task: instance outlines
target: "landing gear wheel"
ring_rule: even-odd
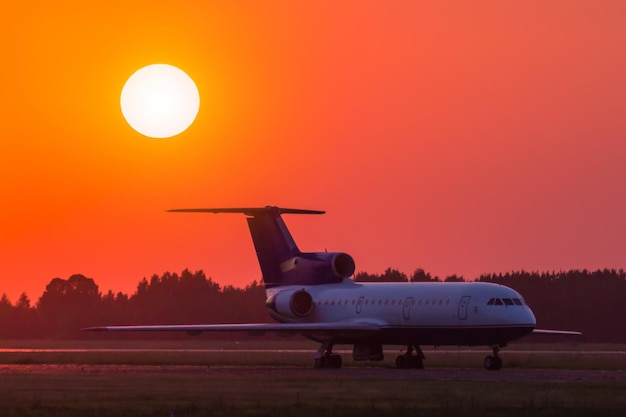
[[[342,360],[341,356],[334,354],[330,355],[326,358],[327,367],[329,368],[333,368],[337,369],[341,368],[342,364]]]
[[[332,368],[337,369],[341,368],[342,364],[342,360],[341,356],[334,354],[329,354],[331,355],[326,355],[320,358],[315,358],[314,365],[314,369]]]
[[[398,355],[395,362],[398,369],[403,369],[408,368],[408,363],[407,356],[405,355]]]
[[[490,355],[484,358],[484,367],[488,370],[500,370],[502,366],[502,358],[498,355],[499,349],[499,347],[493,347],[494,356]]]
[[[332,353],[332,342],[326,340],[320,347],[317,352],[316,356],[314,360],[314,369],[333,368],[337,369],[342,367],[342,360],[341,356]]]
[[[322,358],[315,358],[314,363],[314,368],[317,369],[321,369],[326,367],[326,358],[324,357],[320,357]]]
[[[404,355],[397,356],[396,361],[396,367],[399,369],[413,368],[414,369],[424,369],[424,363],[423,365],[424,355],[419,346],[415,346],[416,353],[417,354],[413,355],[413,346],[408,344],[407,351]]]

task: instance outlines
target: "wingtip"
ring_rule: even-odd
[[[89,327],[80,329],[82,331],[105,331],[108,329],[105,327]]]
[[[540,329],[534,329],[531,333],[536,335],[559,336],[583,336],[582,332],[578,331],[562,330]]]

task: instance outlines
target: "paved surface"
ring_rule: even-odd
[[[63,375],[84,374],[154,374],[207,375],[218,378],[265,378],[269,377],[282,378],[315,379],[319,378],[374,379],[412,379],[442,381],[448,380],[452,381],[535,382],[626,382],[626,370],[576,370],[530,369],[509,368],[498,371],[489,371],[482,369],[468,369],[446,368],[419,370],[403,370],[379,367],[347,367],[340,369],[319,370],[310,368],[246,366],[153,366],[141,365],[137,366],[121,365],[0,365],[0,374],[58,374]]]

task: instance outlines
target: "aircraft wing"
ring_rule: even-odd
[[[561,335],[578,336],[582,336],[582,333],[577,331],[572,331],[554,330],[538,329],[534,329],[531,334],[550,335]]]
[[[362,321],[351,321],[347,322],[313,323],[267,323],[245,324],[168,325],[110,326],[85,328],[84,331],[170,331],[186,332],[193,334],[198,334],[204,332],[246,332],[252,335],[261,335],[267,332],[272,332],[286,334],[319,334],[330,335],[339,334],[343,335],[354,334],[374,333],[379,331],[383,326],[383,324],[374,322]]]

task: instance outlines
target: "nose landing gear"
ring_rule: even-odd
[[[500,347],[498,346],[493,346],[492,348],[493,352],[493,356],[490,355],[484,358],[484,367],[488,370],[497,370],[501,369],[502,365],[502,360],[499,354]]]

